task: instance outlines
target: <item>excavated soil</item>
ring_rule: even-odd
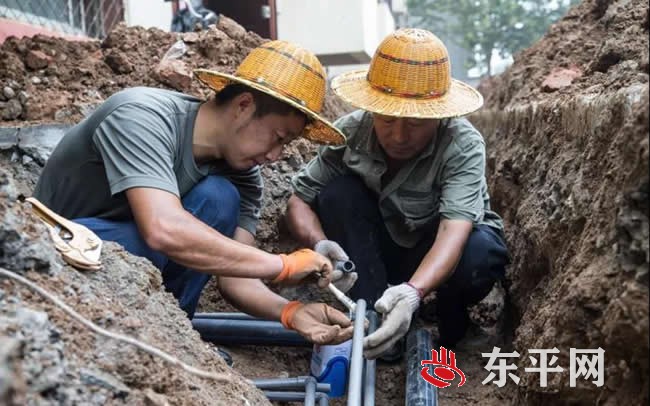
[[[588,0],[573,8],[543,39],[515,57],[515,64],[501,76],[483,82],[480,88],[486,98],[486,110],[470,117],[484,133],[488,147],[488,173],[493,206],[503,215],[513,262],[508,270],[507,301],[499,287],[470,313],[478,325],[457,348],[458,364],[469,380],[463,387],[440,389],[440,404],[500,405],[507,404],[642,404],[648,402],[648,49],[648,5],[636,0]],[[10,39],[0,46],[0,114],[6,126],[22,126],[45,122],[74,123],[113,92],[128,86],[142,85],[171,88],[206,97],[209,92],[187,77],[191,68],[217,68],[232,72],[248,50],[264,40],[224,18],[217,29],[182,35],[189,50],[180,60],[157,70],[162,57],[178,36],[153,29],[119,27],[103,41],[72,42],[48,38]],[[0,378],[9,371],[11,387],[0,386],[0,402],[19,404],[26,398],[52,403],[135,404],[264,404],[263,396],[243,380],[224,386],[197,379],[133,350],[90,335],[39,298],[3,279],[0,284],[0,340],[19,340],[22,350],[0,351]],[[11,196],[30,193],[45,158],[39,149],[24,148],[3,139],[0,131],[0,167],[15,191],[0,198],[0,214],[5,219],[0,234],[0,265],[25,273],[49,288],[88,317],[109,328],[133,334],[166,349],[189,362],[220,372],[226,368],[210,346],[203,345],[168,295],[161,291],[158,274],[143,260],[132,257],[113,244],[105,244],[106,273],[88,276],[61,265],[40,228]],[[288,179],[314,154],[314,148],[302,140],[292,144],[280,161],[263,168],[265,205],[258,233],[258,246],[278,253],[296,248],[281,221],[289,191]],[[606,349],[606,381],[602,388],[583,382],[570,389],[566,373],[549,380],[549,388],[540,388],[537,375],[523,373],[529,348],[555,348],[562,350],[559,362],[568,370],[568,347]],[[310,349],[230,347],[235,363],[233,376],[264,377],[304,375],[308,370]],[[520,352],[520,385],[510,382],[503,388],[480,384],[487,374],[481,352],[490,352],[494,346]],[[396,405],[404,402],[404,365],[378,365],[377,405]],[[202,311],[232,310],[211,283],[199,305]],[[337,306],[328,294],[311,289],[288,289],[280,292],[288,298],[323,300]],[[349,108],[329,97],[324,114],[332,119]],[[56,365],[55,374],[37,365]],[[36,337],[36,331],[48,331],[47,339]]]
[[[514,390],[514,401],[519,404],[646,404],[648,400],[648,120],[648,3],[636,1],[584,1],[572,9],[565,18],[550,28],[545,38],[515,57],[515,63],[502,75],[482,84],[481,88],[487,100],[487,108],[472,118],[487,138],[490,191],[495,205],[507,224],[507,236],[513,259],[508,275],[513,314],[514,348],[522,355],[519,368],[533,366],[527,355],[528,349],[559,349],[558,362],[565,370],[561,373],[549,373],[548,387],[541,387],[538,374],[520,374],[522,380]],[[600,387],[580,379],[575,388],[569,387],[569,348],[605,350],[604,385]]]

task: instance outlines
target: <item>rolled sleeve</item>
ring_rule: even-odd
[[[484,205],[482,193],[482,184],[485,172],[485,146],[482,139],[474,139],[461,145],[456,144],[450,151],[450,156],[444,167],[439,211],[442,218],[467,220],[476,223],[481,221],[484,215]]]

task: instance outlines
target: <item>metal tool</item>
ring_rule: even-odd
[[[103,268],[99,259],[101,254],[102,240],[95,234],[84,226],[73,222],[55,213],[35,198],[31,197],[24,200],[31,204],[35,213],[45,224],[48,228],[56,248],[61,254],[64,260],[73,267],[84,270],[99,270]]]
[[[331,283],[329,283],[328,288],[334,295],[338,300],[348,308],[350,312],[355,312],[356,305],[354,301],[351,299],[335,286]]]

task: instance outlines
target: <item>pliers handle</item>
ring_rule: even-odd
[[[56,248],[61,254],[64,260],[69,264],[79,269],[90,270],[100,270],[102,266],[99,259],[101,251],[102,241],[98,236],[84,226],[73,222],[55,213],[34,197],[24,199],[31,204],[35,214],[43,221],[48,228]]]

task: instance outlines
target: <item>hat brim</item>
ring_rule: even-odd
[[[391,116],[430,119],[437,119],[457,117],[469,114],[479,109],[483,104],[483,97],[476,89],[460,81],[453,79],[449,90],[444,96],[433,98],[408,98],[388,94],[372,87],[367,80],[367,70],[357,70],[340,75],[333,80],[331,86],[335,94],[350,104],[358,108],[375,113]]]
[[[304,113],[310,118],[310,122],[306,126],[301,136],[309,140],[319,144],[338,145],[346,143],[346,138],[343,133],[318,114],[304,106],[277,92],[261,84],[229,74],[220,72],[203,69],[195,69],[194,73],[197,79],[217,92],[219,92],[225,87],[230,84],[236,83],[243,84],[267,94],[284,102]]]

